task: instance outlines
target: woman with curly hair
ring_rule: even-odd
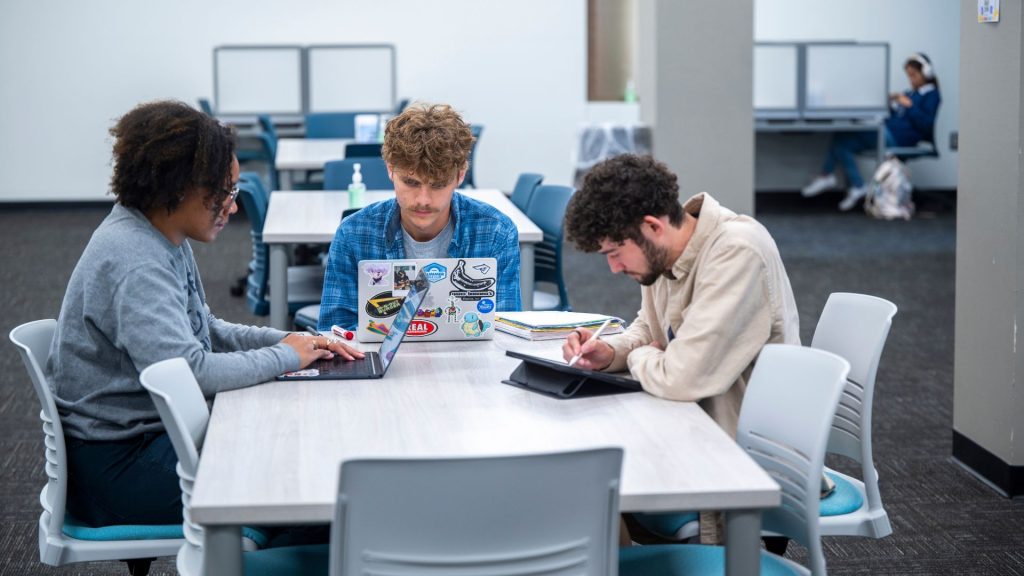
[[[92,526],[120,524],[169,524],[182,522],[181,493],[175,468],[177,459],[154,404],[139,382],[139,373],[151,364],[179,356],[188,362],[207,399],[219,392],[254,385],[336,353],[348,359],[363,356],[346,345],[308,336],[228,323],[210,313],[189,240],[212,242],[237,210],[239,168],[232,129],[180,102],[162,101],[138,105],[112,127],[114,166],[111,187],[117,203],[92,236],[74,270],[64,298],[46,369],[65,431],[68,467],[68,511],[79,521]]]

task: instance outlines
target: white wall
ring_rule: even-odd
[[[917,51],[925,52],[933,62],[941,86],[942,102],[937,119],[936,138],[940,153],[939,160],[916,160],[911,165],[915,186],[926,188],[955,188],[957,183],[957,153],[949,150],[949,133],[959,129],[959,109],[960,8],[958,3],[948,0],[755,0],[755,41],[798,41],[846,39],[861,41],[884,41],[890,43],[890,88],[900,91],[908,85],[901,65],[908,55]],[[792,189],[802,186],[807,178],[820,168],[826,141],[812,141],[813,146],[804,150],[796,143],[796,152],[790,145],[794,138],[773,136],[759,138],[757,150],[757,189],[774,188]]]
[[[486,126],[477,151],[476,178],[479,186],[510,189],[520,171],[545,173],[547,183],[570,184],[573,172],[571,154],[586,107],[586,8],[584,0],[522,0],[500,3],[459,0],[412,1],[301,0],[266,2],[235,0],[183,0],[160,3],[125,0],[4,0],[0,5],[0,201],[89,200],[106,198],[110,171],[110,125],[138,101],[175,97],[194,105],[196,97],[212,97],[212,47],[221,44],[265,43],[284,44],[385,42],[397,45],[398,95],[454,104],[469,121]],[[273,80],[253,71],[254,89]]]

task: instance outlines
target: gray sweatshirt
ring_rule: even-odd
[[[273,329],[238,325],[215,318],[210,312],[189,242],[175,247],[140,211],[115,204],[109,216],[97,228],[74,270],[64,298],[46,369],[66,435],[87,440],[119,440],[164,430],[154,405],[139,381],[139,373],[154,362],[183,356],[193,371],[205,397],[211,398],[218,392],[262,383],[281,373],[299,368],[299,356],[290,346],[280,343],[287,333]]]

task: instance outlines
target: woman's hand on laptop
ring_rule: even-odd
[[[347,360],[365,357],[362,353],[341,342],[330,340],[322,336],[314,337],[306,334],[290,333],[281,341],[294,349],[300,358],[300,368],[304,368],[313,362],[320,359],[330,359],[336,354]]]

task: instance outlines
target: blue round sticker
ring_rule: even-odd
[[[494,309],[494,304],[493,300],[484,298],[480,300],[477,304],[477,308],[480,313],[486,314],[490,312]]]

